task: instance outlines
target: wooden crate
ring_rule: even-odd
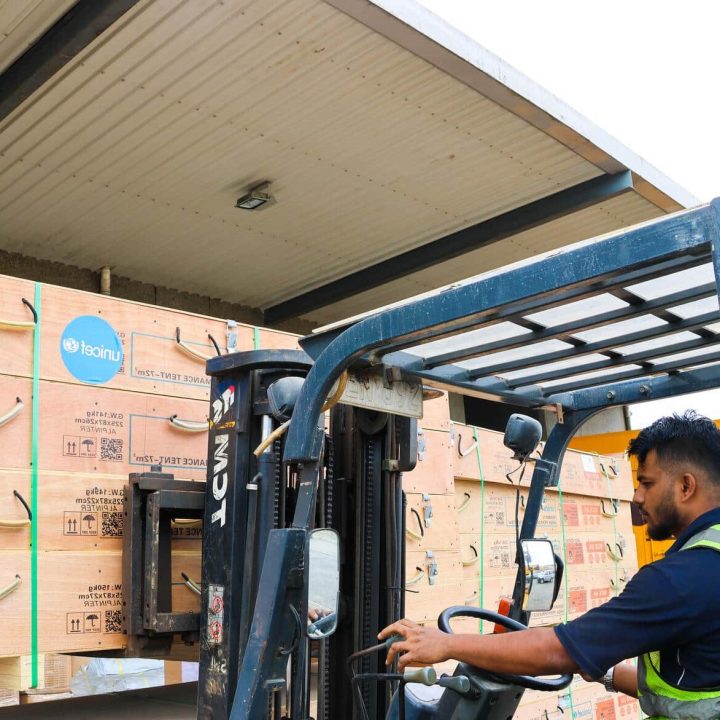
[[[178,479],[204,480],[206,476],[207,452],[208,405],[205,401],[121,391],[85,385],[81,386],[44,381],[40,383],[40,417],[39,428],[40,450],[40,468],[57,471],[124,475],[149,470],[152,464],[161,464],[164,471],[174,473]],[[175,427],[171,421],[173,415],[182,421],[198,423],[205,428],[202,432],[185,432]],[[23,459],[17,458],[11,467],[24,467]]]
[[[37,479],[37,498],[38,550],[88,551],[107,550],[121,551],[124,521],[123,510],[123,490],[128,481],[127,476],[41,471]],[[6,507],[0,520],[27,520],[26,511],[12,493],[16,488],[29,502],[30,494],[30,472],[0,468],[0,497],[7,498]],[[173,550],[199,551],[202,539],[202,521],[173,523]],[[23,550],[30,546],[31,527],[27,525],[22,527],[0,527],[0,541],[4,550]]]
[[[454,494],[436,495],[417,493],[406,494],[407,501],[406,524],[406,550],[450,550],[459,548],[458,531],[458,519]],[[429,526],[426,526],[426,511],[430,511]]]
[[[560,471],[560,480],[558,488],[548,488],[552,492],[560,491],[571,494],[609,498],[627,501],[631,500],[634,493],[630,463],[624,459],[597,455],[574,450],[567,450]]]
[[[9,594],[0,601],[0,611],[2,615],[2,627],[3,631],[0,635],[0,656],[17,656],[29,654],[31,650],[31,620],[30,616],[31,596],[30,555],[28,551],[18,551],[14,552],[2,550],[0,554],[0,588],[5,588],[15,583],[18,575],[21,583]]]
[[[452,423],[452,429],[455,439],[454,451],[452,455],[453,468],[455,477],[479,481],[482,476],[486,482],[494,482],[508,484],[506,475],[518,468],[518,462],[512,459],[512,453],[502,442],[503,434],[458,423]],[[477,447],[475,441],[475,435],[477,435]]]
[[[516,501],[517,485],[489,483],[483,488],[475,481],[460,479],[455,479],[455,490],[459,524],[461,533],[479,533],[483,527],[486,532],[500,532],[513,530],[516,524],[516,502],[517,502],[517,522],[522,523],[528,492],[527,477],[520,488],[520,501]],[[538,529],[559,527],[558,496],[545,494],[538,522]]]
[[[209,379],[205,373],[205,359],[190,354],[176,342],[178,328],[181,341],[192,351],[207,358],[217,354],[208,336],[212,335],[223,351],[227,351],[227,321],[82,291],[41,284],[41,303],[40,372],[43,379],[77,384],[82,382],[68,371],[62,358],[60,345],[63,332],[70,322],[79,316],[95,316],[108,322],[119,337],[125,359],[120,371],[104,384],[108,387],[139,392],[207,400],[209,396]],[[0,373],[23,376],[32,376],[32,332],[9,331],[0,327]],[[33,317],[20,298],[34,299],[34,283],[0,275],[0,301],[3,311],[0,320],[28,321]],[[267,349],[297,348],[297,335],[238,324],[232,331],[236,337],[236,350]]]
[[[429,565],[426,551],[413,550],[407,552],[406,563],[406,582],[422,574],[418,582],[405,586],[407,591],[405,596],[406,616],[418,622],[435,621],[438,615],[444,608],[457,603],[450,601],[450,594],[457,593],[462,581],[462,565],[458,551],[448,550],[433,551],[433,558],[437,564],[437,573],[434,584],[429,583]]]
[[[450,418],[449,399],[448,394],[443,392],[439,397],[427,400],[423,402],[423,415],[419,422],[420,427],[427,430],[436,430],[449,431],[450,427]]]
[[[38,552],[38,640],[40,652],[53,653],[122,649],[128,644],[122,630],[122,554],[118,552]],[[8,629],[0,638],[0,656],[25,655],[30,654],[30,564],[29,551],[5,552],[0,553],[0,568],[9,569],[6,574],[20,573],[23,581],[20,588],[2,600],[3,617]],[[200,597],[185,586],[179,573],[184,572],[199,584],[201,558],[199,553],[175,552],[172,558],[172,599],[174,611],[200,611]]]
[[[445,494],[454,492],[452,468],[451,443],[451,435],[447,432],[435,430],[423,430],[418,436],[418,459],[415,469],[410,472],[403,473],[403,489],[409,493],[421,493]]]
[[[4,323],[23,324],[33,321],[32,313],[22,301],[23,298],[34,304],[34,282],[5,276],[0,276],[0,372],[15,375],[28,376],[32,375],[33,349],[33,333],[32,328],[24,329],[11,329]]]
[[[31,454],[32,389],[32,382],[26,378],[0,375],[0,416],[13,414],[10,419],[0,426],[0,467],[7,466],[26,468],[30,468]],[[0,334],[0,347],[4,339]]]
[[[454,450],[451,454],[455,479],[480,481],[481,473],[485,482],[510,484],[507,476],[510,472],[513,482],[518,483],[518,462],[512,459],[512,452],[504,446],[502,433],[476,428],[453,422],[452,431],[455,436]],[[569,449],[565,454],[560,470],[560,489],[565,493],[628,500],[632,499],[633,491],[632,476],[629,462],[621,458],[597,455]],[[531,462],[525,470],[524,485],[529,484],[533,469]],[[473,432],[477,433],[479,456],[475,449]],[[552,492],[557,492],[557,488],[548,488]]]

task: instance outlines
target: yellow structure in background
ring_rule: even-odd
[[[639,434],[640,430],[634,430],[584,436],[578,436],[572,440],[569,447],[578,450],[606,455],[612,455],[623,456],[627,449],[629,442]],[[635,524],[636,520],[634,515],[633,520],[633,530],[635,535],[639,567],[664,557],[665,551],[673,544],[674,540],[660,541],[653,541],[648,537],[645,524]],[[634,485],[637,486],[637,461],[635,457],[630,458]]]

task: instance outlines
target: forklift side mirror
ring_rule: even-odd
[[[562,577],[562,567],[558,563],[558,559],[554,552],[551,541],[546,539],[520,540],[520,551],[522,594],[522,610],[527,612],[540,611],[546,611],[552,609]]]
[[[338,533],[334,530],[320,527],[309,534],[308,547],[308,617],[307,634],[310,639],[323,639],[333,634],[337,628],[337,618],[339,599],[339,548],[340,542]]]

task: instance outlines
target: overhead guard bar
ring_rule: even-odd
[[[452,364],[434,368],[424,366],[421,357],[405,349],[521,316],[535,313],[606,292],[610,287],[621,289],[712,261],[717,285],[720,236],[720,199],[709,204],[669,216],[491,274],[361,319],[340,332],[335,331],[302,340],[301,345],[317,359],[303,386],[297,403],[308,411],[293,417],[289,430],[285,456],[286,461],[300,463],[318,460],[320,448],[315,427],[324,399],[343,370],[381,363],[399,368],[406,377],[421,379],[424,383],[530,407],[559,403],[569,411],[636,402],[642,399],[640,387],[655,398],[703,388],[720,378],[720,370],[713,366],[683,372],[681,376],[671,375],[627,381],[594,387],[557,393],[534,386],[515,389],[500,377],[475,378],[472,371]],[[689,329],[698,329],[713,339],[705,325],[720,321],[720,314],[716,311],[623,336],[567,349],[563,357],[572,357]],[[538,357],[528,342],[527,361],[499,364],[501,368],[534,366],[547,361],[547,355]],[[582,367],[568,367],[567,378],[583,373]],[[500,372],[496,364],[474,374]],[[656,357],[667,357],[672,351],[659,347]]]

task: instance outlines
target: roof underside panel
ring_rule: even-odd
[[[10,65],[67,11],[75,4],[78,0],[0,0],[0,73]]]
[[[470,253],[462,257],[441,263],[431,268],[316,311],[312,318],[328,323],[339,317],[351,317],[362,312],[391,303],[398,297],[407,297],[426,292],[485,271],[493,269],[600,234],[610,232],[618,227],[646,221],[657,216],[657,209],[635,193],[628,193],[601,204],[581,211]]]
[[[142,0],[0,124],[0,249],[94,269],[108,264],[121,276],[265,308],[352,272],[602,174],[600,169],[561,143],[441,70],[320,0],[246,0],[239,2]],[[350,299],[309,314],[308,319],[323,322],[384,304],[544,250],[658,215],[662,211],[633,191],[609,202]],[[275,204],[251,213],[234,208],[235,200],[254,184],[268,179]]]

